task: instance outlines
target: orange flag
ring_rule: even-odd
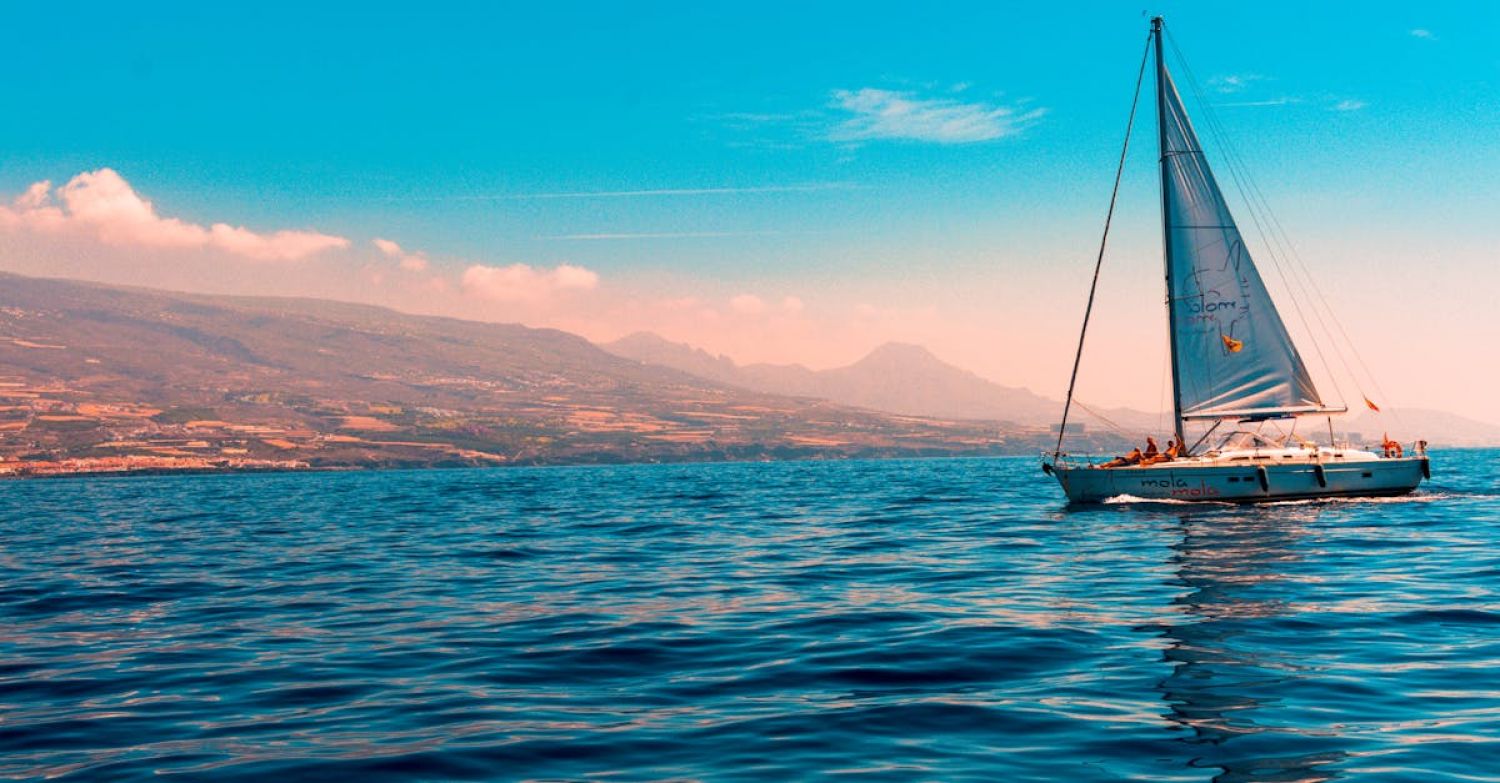
[[[1237,340],[1227,335],[1221,334],[1221,338],[1228,352],[1233,353],[1237,353],[1241,351],[1243,347],[1243,341]]]
[[[1380,412],[1381,410],[1379,406],[1367,397],[1363,397],[1364,401],[1368,408],[1376,412]]]

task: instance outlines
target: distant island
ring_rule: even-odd
[[[819,372],[796,366],[743,366],[652,335],[636,335],[603,348],[564,331],[405,314],[370,306],[316,300],[207,296],[0,274],[0,477],[232,470],[272,470],[1034,454],[1052,445],[1057,403],[1025,390],[1000,386],[942,362],[918,346],[888,345],[851,367]],[[1122,435],[1090,426],[1069,441],[1078,449],[1114,450],[1126,443]],[[1500,428],[1456,418],[1449,425],[1481,442],[1500,443]],[[1112,410],[1120,425],[1149,427],[1156,415]]]

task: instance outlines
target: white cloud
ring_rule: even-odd
[[[268,234],[258,234],[244,227],[234,227],[221,223],[211,225],[208,246],[256,260],[279,261],[295,261],[327,250],[347,248],[349,243],[348,239],[312,232],[283,230]]]
[[[1032,124],[1046,112],[1042,108],[1025,111],[1016,106],[994,106],[983,103],[965,103],[949,98],[918,98],[909,93],[872,88],[856,90],[838,90],[833,93],[834,106],[853,115],[830,130],[829,139],[836,141],[860,141],[876,139],[901,139],[949,144],[978,142],[1016,135]]]
[[[1251,74],[1233,74],[1211,77],[1207,83],[1209,87],[1220,93],[1229,94],[1241,92],[1253,83],[1267,80],[1263,75],[1249,73]]]
[[[1409,31],[1409,34],[1413,37],[1426,40],[1437,40],[1436,35],[1430,30],[1423,28],[1414,28]]]
[[[1281,97],[1264,100],[1252,101],[1228,102],[1215,104],[1224,107],[1268,107],[1283,106],[1302,103],[1302,99],[1298,97],[1288,96]]]
[[[596,287],[598,282],[598,274],[585,268],[566,264],[562,264],[555,268],[551,273],[554,281],[558,288],[567,289],[592,289]]]
[[[1363,109],[1368,105],[1366,101],[1355,99],[1345,99],[1339,101],[1332,106],[1333,110],[1342,112],[1355,111]]]
[[[397,243],[391,240],[380,238],[374,238],[371,242],[380,252],[389,257],[397,259],[399,267],[405,271],[418,272],[426,271],[429,265],[428,260],[423,252],[407,252]]]
[[[33,210],[45,208],[50,200],[51,180],[45,180],[33,183],[26,191],[13,202],[15,207],[22,210]]]
[[[82,173],[54,191],[49,180],[34,183],[8,207],[0,206],[0,230],[28,230],[52,233],[81,232],[109,245],[170,249],[213,249],[255,260],[282,261],[299,260],[327,250],[345,248],[350,244],[346,238],[309,231],[285,230],[265,234],[219,222],[208,227],[158,215],[152,202],[141,197],[122,176],[110,168]]]
[[[547,300],[560,294],[595,289],[598,283],[598,274],[585,268],[567,264],[562,264],[552,269],[538,268],[521,263],[505,266],[472,265],[465,270],[461,279],[462,291],[472,296],[493,301],[512,302],[535,302]]]
[[[737,312],[744,314],[751,315],[762,313],[766,308],[765,302],[760,297],[748,293],[735,296],[730,301],[731,308]]]

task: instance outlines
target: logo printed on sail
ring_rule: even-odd
[[[1195,301],[1191,299],[1187,301],[1187,307],[1190,313],[1196,314],[1205,313],[1214,313],[1222,309],[1228,309],[1232,310],[1237,308],[1238,302],[1232,300],[1210,301]]]
[[[1225,298],[1218,290],[1208,290],[1196,296],[1187,297],[1182,300],[1183,309],[1186,311],[1185,324],[1192,325],[1218,322],[1223,318],[1237,319],[1247,312],[1241,305],[1240,299]]]

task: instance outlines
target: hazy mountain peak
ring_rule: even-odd
[[[610,343],[611,345],[634,346],[646,346],[651,347],[664,346],[695,349],[685,344],[671,341],[651,331],[635,331]]]
[[[612,354],[647,364],[671,368],[710,380],[750,388],[737,380],[738,367],[729,357],[713,355],[702,349],[683,343],[674,342],[650,331],[638,331],[600,347]]]
[[[943,362],[925,347],[916,344],[900,342],[888,342],[874,348],[853,366],[868,365],[939,365],[953,369],[959,369]]]
[[[1060,405],[1023,389],[1004,387],[942,361],[923,346],[901,342],[885,342],[851,365],[817,372],[800,365],[753,364],[741,367],[725,356],[715,357],[702,350],[649,333],[638,333],[603,346],[612,353],[646,363],[662,365],[708,379],[762,392],[826,399],[838,403],[902,414],[958,419],[1006,420],[1040,425],[1052,421]]]

